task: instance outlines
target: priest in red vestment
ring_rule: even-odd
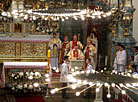
[[[78,45],[78,49],[82,50],[83,48],[83,46],[81,42],[77,40],[77,35],[74,35],[73,38],[72,42],[71,40],[69,46],[66,47],[69,48],[71,51],[74,47],[76,43]]]
[[[96,47],[92,45],[92,42],[89,38],[87,41],[87,45],[84,50],[85,58],[85,69],[87,66],[86,60],[90,58],[91,60],[92,65],[95,70],[96,68],[96,55],[97,51]]]
[[[64,61],[64,56],[68,54],[69,50],[68,50],[67,46],[69,46],[69,44],[68,37],[66,36],[64,37],[64,41],[61,46],[60,61],[60,63],[61,65]]]

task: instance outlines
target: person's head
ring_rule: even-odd
[[[119,42],[116,46],[117,50],[119,50],[121,45]]]
[[[134,61],[134,56],[130,56],[129,59],[129,61]]]
[[[65,42],[69,41],[68,40],[68,36],[65,36],[64,39]]]
[[[134,48],[134,52],[138,52],[138,46],[135,46]]]
[[[53,36],[55,39],[56,37],[56,33],[54,31]]]
[[[64,56],[64,61],[69,62],[69,56]]]
[[[77,35],[74,35],[73,38],[74,41],[78,40],[77,39]]]
[[[124,45],[120,45],[120,51],[122,51],[126,48],[125,47]]]
[[[77,50],[78,49],[78,45],[76,43],[74,46],[75,50]]]
[[[87,45],[91,45],[92,43],[92,42],[89,38],[87,41]]]

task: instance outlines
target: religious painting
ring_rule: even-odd
[[[28,25],[29,24],[24,24],[25,26],[25,32],[28,33],[29,32]]]
[[[17,32],[20,33],[22,32],[22,24],[17,23],[15,24],[14,25],[14,32],[17,33]]]

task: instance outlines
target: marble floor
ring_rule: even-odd
[[[55,102],[94,102],[94,98],[92,95],[90,99],[87,99],[82,96],[84,95],[81,95],[78,97],[74,95],[76,94],[72,93],[68,93],[69,98],[67,99],[65,99],[61,97],[61,93],[59,93],[52,95],[52,96],[54,100],[54,101]],[[14,95],[15,94],[10,94],[6,92],[8,91],[4,91],[6,90],[1,88],[0,91],[0,102],[16,102]],[[41,94],[45,100],[45,102],[53,102],[53,101],[47,101],[51,99],[52,98],[45,98],[45,94]],[[107,102],[109,101],[105,101],[103,102]],[[29,97],[29,96],[30,95],[26,96]],[[22,97],[21,95],[20,97]]]

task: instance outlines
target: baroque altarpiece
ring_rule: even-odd
[[[0,52],[1,62],[8,61],[45,61],[47,58],[48,43],[51,36],[53,32],[57,32],[59,37],[63,42],[64,36],[68,36],[71,41],[74,34],[78,34],[78,38],[83,44],[85,47],[87,37],[94,35],[97,40],[97,47],[98,51],[97,64],[104,65],[107,59],[108,61],[108,65],[112,66],[113,61],[116,49],[115,46],[118,43],[125,45],[127,52],[128,57],[132,55],[133,51],[132,49],[136,42],[134,38],[132,33],[133,29],[132,27],[133,23],[133,14],[135,9],[133,7],[132,0],[121,0],[117,1],[111,0],[113,1],[103,0],[13,0],[10,2],[11,8],[6,10],[12,12],[12,10],[28,10],[30,9],[34,11],[40,10],[36,12],[45,13],[69,13],[64,10],[67,9],[76,9],[80,10],[83,9],[87,9],[103,11],[111,11],[112,8],[116,8],[115,13],[108,17],[91,17],[90,18],[88,14],[86,19],[71,18],[67,18],[63,19],[62,17],[46,16],[41,15],[37,16],[33,16],[29,15],[27,18],[25,13],[23,19],[17,15],[14,17],[3,16],[2,13],[6,9],[1,8],[0,25]],[[46,12],[41,10],[43,9],[47,10]],[[102,46],[107,46],[105,51],[105,47]]]

